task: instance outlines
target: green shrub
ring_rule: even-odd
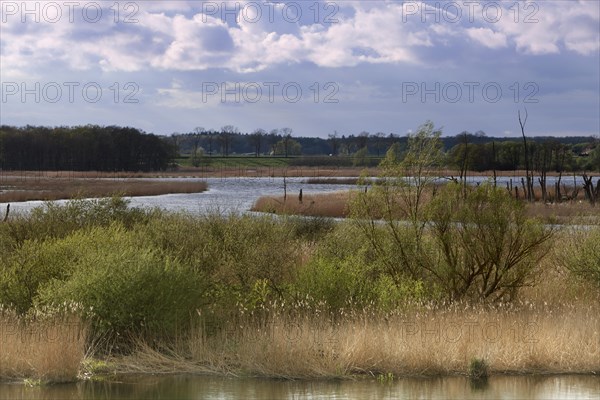
[[[335,227],[335,221],[330,218],[322,217],[289,217],[286,221],[290,229],[293,233],[295,237],[313,241],[313,242],[323,238],[327,234],[333,231]]]
[[[350,307],[373,307],[382,311],[387,311],[400,307],[410,301],[422,300],[426,297],[426,293],[421,282],[413,280],[405,275],[392,276],[380,254],[360,235],[360,229],[350,223],[339,223],[333,231],[319,242],[316,256],[299,271],[295,287],[299,297],[307,297],[317,302],[324,302],[332,310]]]
[[[73,262],[71,274],[65,280],[55,279],[40,288],[37,304],[39,309],[48,308],[52,309],[59,308],[65,304],[78,304],[93,321],[96,330],[121,333],[134,332],[142,330],[159,330],[163,332],[173,332],[194,313],[196,309],[202,306],[207,294],[208,285],[202,274],[184,265],[179,261],[142,242],[136,232],[126,231],[121,224],[114,224],[107,228],[99,227],[83,232],[78,232],[64,240],[72,246],[76,246],[80,252]]]
[[[42,240],[64,237],[80,229],[96,226],[107,226],[113,222],[120,222],[129,227],[141,222],[146,222],[153,216],[161,213],[157,210],[147,210],[129,207],[129,202],[121,197],[114,197],[110,198],[71,200],[62,204],[55,202],[46,202],[42,206],[32,209],[30,213],[21,215],[15,218],[11,218],[8,223],[0,224],[0,232],[2,236],[0,247],[4,249],[17,246],[27,240]]]
[[[276,291],[279,285],[289,281],[299,261],[298,241],[294,238],[294,232],[282,222],[269,217],[242,216],[234,214],[228,215],[213,214],[199,217],[180,214],[152,220],[143,233],[150,242],[172,256],[180,259],[211,276],[215,281],[247,291],[251,288],[257,280],[267,280]]]
[[[375,188],[369,193],[358,195],[354,205],[354,221],[360,232],[360,236],[367,241],[382,272],[391,278],[398,288],[406,282],[422,282],[426,290],[423,294],[430,299],[444,298],[448,300],[500,301],[509,299],[516,295],[518,289],[530,283],[537,265],[545,254],[548,240],[553,235],[553,230],[545,227],[537,221],[527,218],[523,204],[513,198],[504,190],[486,184],[465,189],[457,184],[448,184],[438,190],[429,203],[410,195],[411,189],[405,189],[408,194],[389,189],[386,185]],[[376,217],[383,218],[379,223]]]
[[[357,304],[362,302],[364,293],[364,282],[361,278],[360,272],[356,267],[355,263],[348,259],[336,261],[331,260],[327,260],[320,258],[312,262],[300,270],[296,286],[300,296],[307,296],[313,301],[325,303],[330,309],[334,310]]]
[[[79,246],[76,241],[55,239],[46,241],[34,240],[27,240],[11,252],[4,253],[0,263],[0,303],[13,309],[20,314],[24,314],[30,310],[37,295],[39,287],[54,279],[62,280],[68,275],[77,259],[85,249]]]
[[[432,224],[431,233],[436,252],[425,267],[426,274],[442,288],[450,300],[467,299],[493,301],[511,299],[519,288],[529,284],[538,263],[546,253],[548,239],[553,235],[553,230],[545,227],[539,222],[526,217],[523,204],[510,196],[505,190],[485,184],[475,188],[469,188],[466,193],[458,184],[448,184],[440,190],[429,206]]]
[[[483,359],[477,358],[473,358],[470,363],[469,366],[468,374],[471,379],[486,379],[489,374],[488,368],[489,369],[487,362]]]
[[[577,278],[591,283],[600,288],[600,226],[586,231],[572,233],[572,242],[568,244],[561,258],[562,264]]]

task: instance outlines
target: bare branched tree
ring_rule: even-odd
[[[524,143],[524,151],[526,175],[526,196],[529,202],[534,201],[533,184],[533,174],[531,170],[530,156],[529,151],[528,145],[525,133],[525,126],[527,122],[528,117],[528,113],[525,107],[525,115],[522,120],[520,110],[518,112],[518,118],[519,122]]]

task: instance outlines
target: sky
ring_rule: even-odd
[[[489,136],[517,137],[521,134],[517,114],[527,112],[526,134],[533,136],[600,135],[600,0],[478,1],[318,1],[314,0],[292,1],[14,1],[0,0],[0,124],[46,126],[92,124],[130,126],[161,135],[191,132],[196,128],[217,129],[231,124],[243,132],[288,127],[298,136],[356,135],[363,131],[404,135],[430,119],[446,135],[482,131]]]

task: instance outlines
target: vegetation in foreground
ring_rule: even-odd
[[[547,226],[527,216],[523,204],[504,191],[485,184],[475,188],[452,185],[444,186],[429,203],[422,200],[432,181],[424,172],[437,155],[432,124],[426,126],[413,137],[415,154],[401,165],[389,160],[390,179],[366,193],[358,193],[350,204],[352,218],[339,224],[323,218],[307,219],[214,214],[197,216],[131,208],[122,199],[82,200],[59,206],[51,203],[0,224],[0,304],[4,305],[2,321],[51,321],[75,313],[86,327],[86,354],[109,362],[117,372],[203,372],[285,377],[340,377],[358,374],[390,376],[394,374],[476,374],[473,361],[485,366],[485,373],[599,373],[600,285],[599,228],[577,230]],[[18,369],[15,356],[3,364],[2,377],[23,376],[53,380],[76,379],[74,372],[62,373],[64,360],[49,355],[26,360],[31,369]],[[15,338],[15,334],[2,335],[2,347]],[[413,182],[393,176],[410,176]]]
[[[181,372],[241,374],[287,377],[338,377],[356,374],[426,374],[467,373],[472,358],[484,359],[491,373],[600,372],[598,325],[600,321],[598,245],[600,230],[554,232],[540,248],[531,248],[531,240],[510,229],[489,246],[488,240],[468,241],[470,232],[463,232],[455,244],[444,242],[433,229],[424,231],[420,257],[413,260],[400,257],[400,245],[415,246],[407,230],[400,233],[401,243],[384,227],[374,230],[382,246],[374,249],[360,226],[353,222],[335,223],[325,219],[283,219],[229,215],[194,216],[126,208],[125,201],[107,200],[69,202],[63,206],[49,205],[0,225],[0,301],[5,307],[2,313],[2,349],[16,349],[17,353],[3,352],[1,376],[5,379],[23,377],[56,381],[72,380],[84,372],[83,355],[109,361],[114,372]],[[511,255],[512,247],[530,250],[512,253],[519,259],[514,265],[496,265],[493,255]],[[501,273],[500,283],[491,290],[485,279]],[[523,232],[544,234],[531,220]],[[420,273],[404,262],[424,263]],[[66,325],[60,321],[75,313]],[[484,270],[475,272],[479,261]],[[35,323],[44,327],[40,334]]]

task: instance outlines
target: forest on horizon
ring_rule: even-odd
[[[179,157],[190,158],[195,166],[207,165],[213,157],[289,157],[290,165],[306,165],[375,166],[391,148],[401,158],[407,143],[407,135],[362,132],[357,135],[341,135],[336,132],[325,138],[295,136],[291,128],[266,130],[258,129],[250,133],[243,133],[231,125],[225,126],[220,130],[205,130],[197,127],[193,132],[161,136],[130,127],[88,125],[68,127],[55,127],[33,126],[18,127],[3,125],[0,129],[0,168],[4,170],[38,170],[161,171],[176,167]],[[524,143],[522,138],[490,137],[481,131],[473,133],[465,131],[453,136],[441,136],[446,167],[477,171],[492,170],[518,170],[524,167]],[[529,155],[535,169],[563,171],[600,171],[600,139],[596,137],[575,136],[555,137],[527,137]]]

